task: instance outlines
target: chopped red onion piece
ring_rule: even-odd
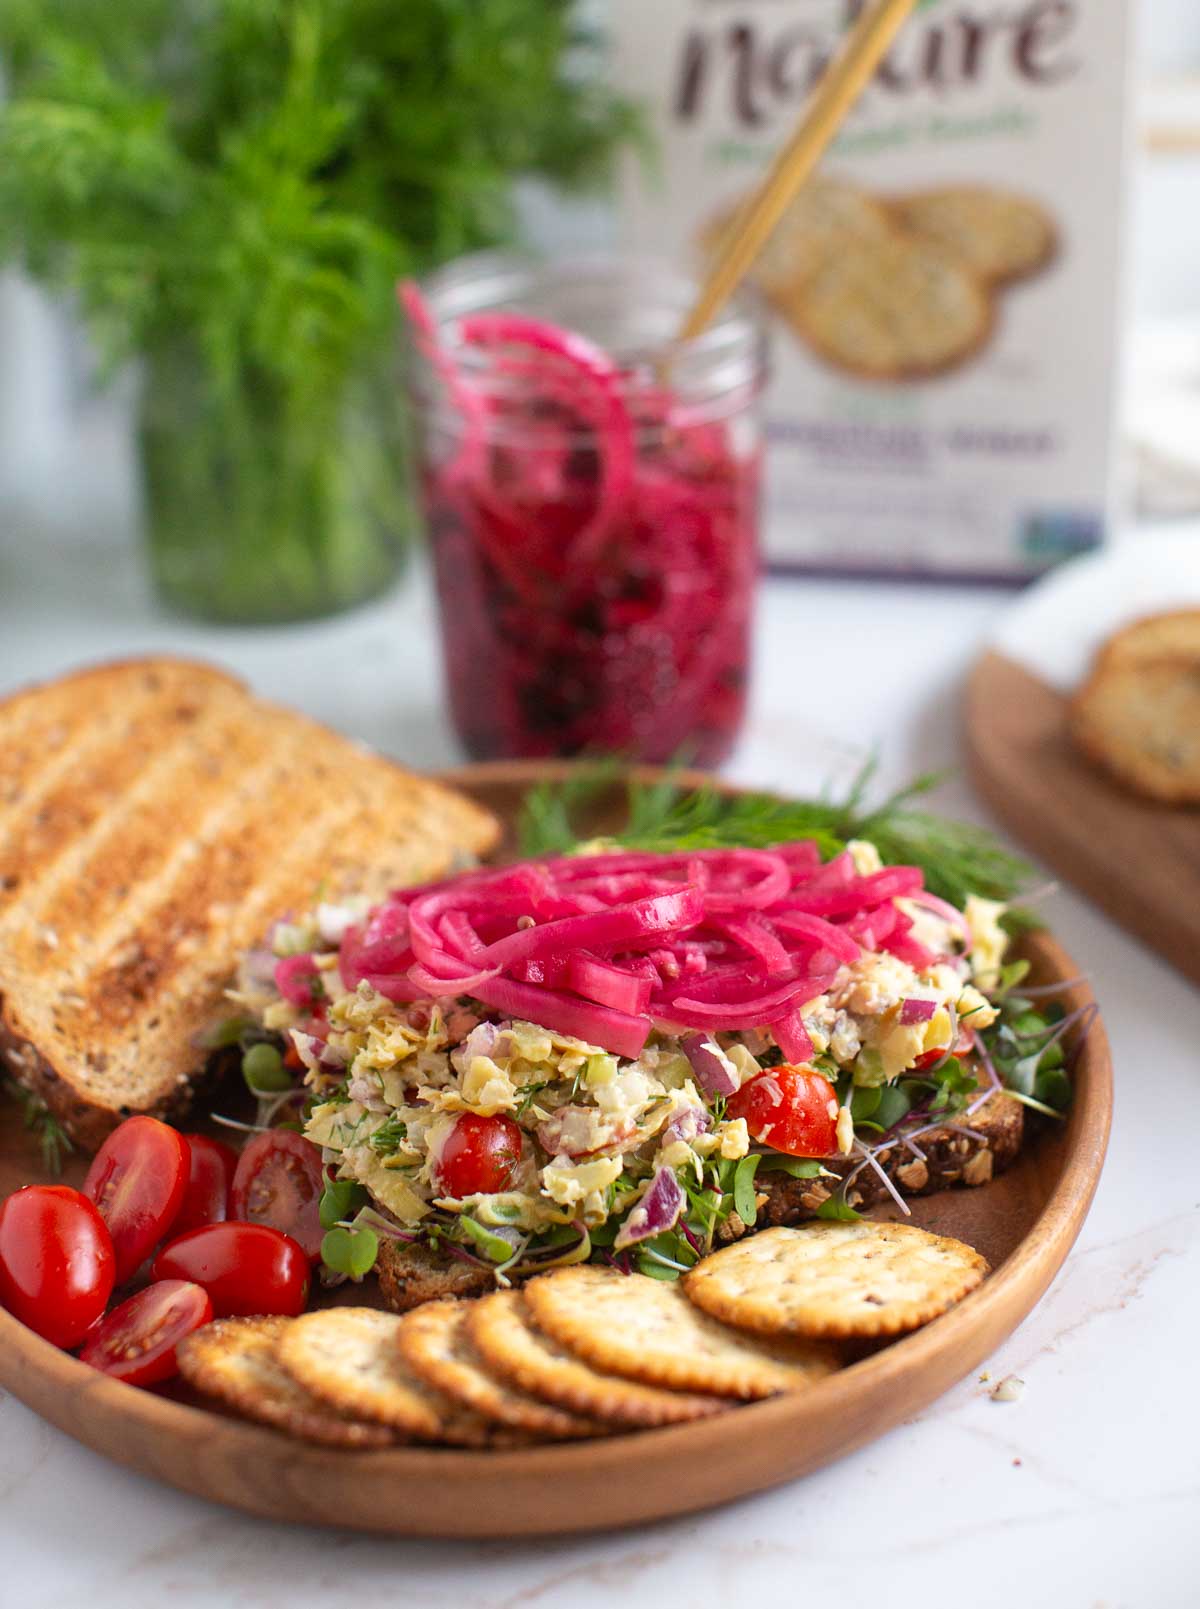
[[[649,1189],[629,1214],[619,1230],[614,1243],[614,1250],[618,1251],[673,1228],[678,1220],[686,1201],[686,1193],[672,1169],[660,1167],[656,1170]]]
[[[933,1017],[937,1009],[937,1001],[910,997],[902,1001],[899,1021],[904,1025],[910,1025],[928,1021]]]
[[[710,1037],[701,1033],[693,1033],[682,1037],[681,1047],[693,1069],[697,1085],[703,1095],[710,1100],[735,1094],[740,1087],[740,1078],[736,1067]]]
[[[274,982],[284,1000],[293,1005],[304,1007],[310,1007],[315,1004],[316,996],[315,990],[319,979],[319,973],[312,954],[306,953],[278,960],[274,969]]]

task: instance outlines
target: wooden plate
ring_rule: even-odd
[[[966,1239],[987,1256],[995,1271],[977,1292],[928,1327],[830,1378],[806,1395],[756,1404],[706,1422],[601,1441],[500,1453],[418,1449],[349,1454],[312,1447],[169,1396],[140,1391],[100,1376],[0,1312],[0,1384],[77,1440],[129,1467],[210,1499],[265,1517],[404,1535],[505,1538],[627,1525],[710,1506],[813,1471],[913,1415],[981,1363],[1033,1308],[1061,1266],[1082,1225],[1098,1180],[1109,1132],[1112,1072],[1103,1027],[1096,1024],[1080,1050],[1074,1107],[1067,1125],[1034,1138],[1010,1172],[981,1189],[953,1191],[914,1202],[914,1222]],[[563,769],[541,765],[489,765],[452,773],[453,780],[510,820],[528,783]],[[15,1106],[0,1107],[0,1195],[44,1176]],[[1050,937],[1038,934],[1026,946],[1040,982],[1074,979],[1075,964]],[[1091,998],[1085,984],[1073,984],[1062,996],[1072,1008]],[[75,1161],[67,1181],[83,1173]]]

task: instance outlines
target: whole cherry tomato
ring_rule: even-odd
[[[0,1206],[0,1302],[17,1318],[53,1344],[68,1349],[79,1344],[103,1313],[115,1284],[115,1258],[111,1237],[94,1204],[78,1192],[64,1186],[31,1186],[17,1191]]]
[[[784,1154],[801,1157],[827,1157],[837,1150],[836,1123],[839,1103],[833,1085],[819,1073],[783,1064],[753,1077],[727,1100],[728,1117],[745,1119],[750,1134],[756,1141]]]
[[[172,1226],[183,1203],[189,1175],[188,1142],[174,1129],[152,1117],[137,1116],[124,1121],[105,1141],[92,1163],[82,1190],[94,1202],[111,1233],[116,1257],[118,1286],[128,1281]]]
[[[237,1220],[269,1225],[294,1238],[313,1262],[319,1257],[324,1232],[319,1219],[319,1206],[325,1183],[319,1148],[292,1130],[278,1129],[256,1135],[248,1142],[238,1161],[231,1192],[230,1215]]]
[[[229,1221],[198,1228],[173,1241],[160,1251],[151,1267],[153,1280],[186,1280],[202,1286],[209,1293],[215,1316],[279,1315],[296,1316],[305,1310],[310,1286],[310,1261],[298,1243],[277,1229],[264,1225]]]
[[[477,1193],[495,1193],[508,1188],[521,1158],[522,1134],[516,1122],[505,1115],[487,1116],[469,1112],[460,1114],[445,1141],[434,1170],[434,1182],[439,1192],[458,1199]]]
[[[190,1168],[182,1204],[177,1217],[168,1232],[173,1239],[190,1230],[207,1224],[225,1221],[230,1215],[230,1195],[234,1175],[238,1162],[238,1154],[233,1147],[221,1141],[199,1133],[188,1133],[183,1136],[190,1149]]]
[[[213,1307],[207,1291],[193,1283],[169,1280],[151,1285],[119,1305],[100,1322],[88,1337],[80,1355],[83,1362],[130,1385],[149,1386],[172,1378],[177,1374],[176,1347],[185,1337],[213,1318]]]

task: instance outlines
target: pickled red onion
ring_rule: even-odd
[[[353,989],[361,979],[396,1001],[463,995],[622,1056],[638,1055],[654,1023],[713,1032],[766,1027],[790,1061],[804,1061],[814,1053],[801,1013],[806,1004],[830,989],[841,967],[857,960],[863,945],[885,949],[923,969],[937,958],[912,937],[912,920],[895,902],[922,893],[920,871],[900,866],[860,877],[847,854],[820,866],[815,846],[794,843],[775,850],[705,850],[684,854],[618,852],[553,858],[505,869],[480,871],[391,896],[345,935],[340,960],[343,983]]]

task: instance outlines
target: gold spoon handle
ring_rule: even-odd
[[[738,286],[869,80],[916,0],[876,0],[860,14],[838,53],[818,83],[793,136],[779,152],[766,175],[726,233],[713,266],[677,337],[682,342],[698,337]]]

